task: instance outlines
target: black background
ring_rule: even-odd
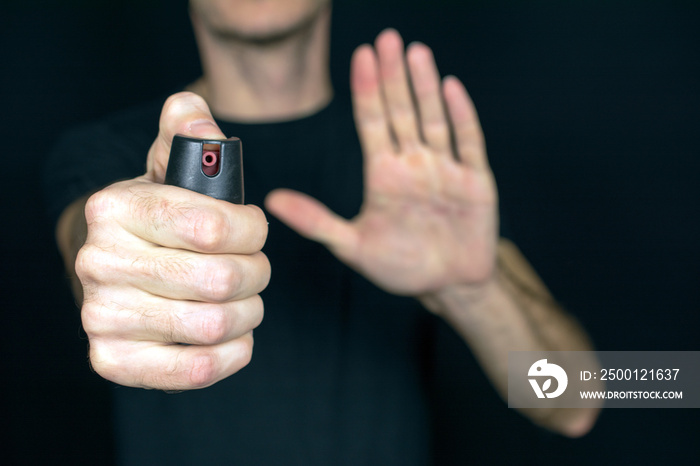
[[[385,26],[397,27],[408,41],[419,40],[433,46],[442,74],[455,74],[464,80],[480,113],[504,211],[516,241],[566,308],[582,320],[600,350],[699,350],[700,298],[700,207],[698,129],[700,122],[700,4],[692,1],[566,1],[335,1],[333,62],[337,88],[347,87],[348,58],[354,45],[371,40]],[[4,426],[3,456],[15,464],[111,464],[109,391],[115,389],[90,372],[77,308],[70,297],[48,220],[44,218],[39,175],[43,159],[59,133],[72,126],[175,89],[198,76],[199,66],[183,0],[79,1],[4,1],[0,22],[2,181],[2,312],[7,324],[3,326],[2,353],[5,359],[2,394]],[[700,426],[695,409],[607,410],[590,435],[573,441],[540,433],[490,394],[485,395],[482,411],[461,413],[457,408],[464,389],[485,384],[481,373],[463,373],[444,389],[443,411],[450,413],[438,429],[441,462],[461,464],[468,460],[478,464],[511,463],[532,464],[554,459],[568,464],[667,463],[698,463]]]

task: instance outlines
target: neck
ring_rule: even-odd
[[[191,85],[189,89],[201,95],[208,103],[213,113],[218,117],[234,121],[260,122],[285,120],[298,118],[311,114],[328,104],[333,93],[330,77],[329,60],[330,25],[330,7],[317,15],[308,26],[282,39],[266,42],[247,41],[236,37],[221,37],[204,28],[196,18],[192,18],[202,61],[204,76]]]

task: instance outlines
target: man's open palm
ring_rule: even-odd
[[[479,285],[491,277],[495,260],[497,236],[497,194],[493,176],[488,165],[482,132],[472,103],[460,80],[451,76],[441,81],[430,48],[420,43],[411,44],[405,53],[402,39],[395,30],[387,30],[378,36],[374,48],[365,44],[356,50],[352,59],[351,80],[355,120],[364,155],[365,185],[364,201],[360,213],[351,220],[340,218],[314,199],[290,190],[276,190],[267,197],[266,204],[270,212],[306,237],[323,243],[340,259],[389,292],[412,296],[432,292],[453,284]]]

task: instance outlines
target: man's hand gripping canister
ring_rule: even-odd
[[[237,204],[243,204],[244,200],[242,156],[241,140],[235,137],[223,140],[200,139],[176,135],[173,139],[170,156],[165,178],[165,184],[177,186],[184,188],[222,200]]]

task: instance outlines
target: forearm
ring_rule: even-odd
[[[424,305],[447,321],[469,346],[487,375],[501,396],[506,399],[508,389],[508,351],[584,351],[593,350],[590,341],[578,323],[560,308],[525,259],[511,242],[503,240],[499,243],[497,264],[492,279],[482,288],[454,286],[420,298]],[[590,429],[596,417],[596,410],[550,409],[523,410],[524,414],[540,425],[567,435],[578,436]]]
[[[77,303],[82,303],[82,287],[75,271],[75,262],[78,252],[85,242],[87,235],[87,225],[84,212],[86,203],[89,196],[87,195],[70,204],[62,213],[57,224],[56,233],[56,238],[59,250],[63,258],[64,264],[70,280],[72,289]]]

